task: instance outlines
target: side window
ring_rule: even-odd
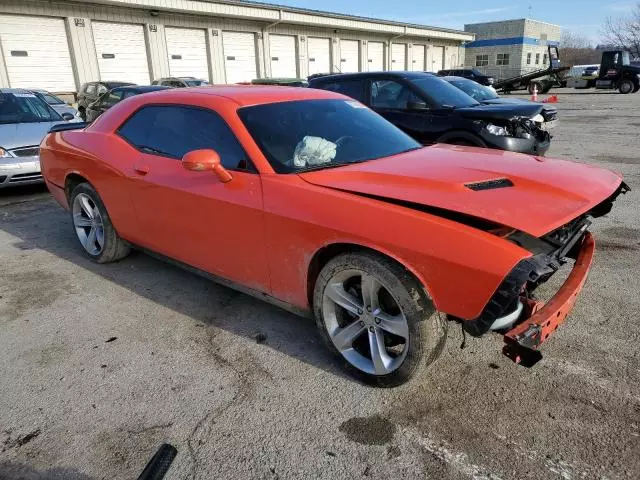
[[[111,91],[110,93],[104,94],[102,98],[100,103],[105,105],[106,106],[110,107],[114,105],[120,101],[122,99],[123,93],[122,91]]]
[[[85,93],[88,94],[95,94],[96,92],[96,85],[92,83],[86,86]]]
[[[331,91],[345,95],[355,99],[365,104],[364,81],[359,79],[355,80],[349,80],[338,82],[325,84],[320,86],[322,89]]]
[[[399,109],[406,110],[409,102],[418,102],[423,101],[413,93],[409,87],[392,80],[378,80],[371,83],[371,106],[375,108]]]
[[[140,150],[147,153],[165,156],[179,160],[188,152],[200,149],[212,149],[217,151],[225,168],[233,170],[245,170],[249,169],[246,155],[232,131],[220,116],[214,112],[198,108],[183,106],[146,106],[137,112],[119,128],[118,133],[131,144]]]
[[[107,92],[108,90],[106,86],[102,84],[99,84],[97,87],[97,94],[100,95],[101,95]]]
[[[135,91],[129,90],[125,92],[124,91],[123,99],[129,98],[136,95]]]

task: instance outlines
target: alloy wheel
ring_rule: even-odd
[[[72,209],[74,227],[78,238],[84,249],[92,256],[99,256],[104,247],[104,227],[103,220],[98,207],[91,197],[84,193],[80,193],[74,198]]]
[[[334,345],[344,358],[357,369],[372,375],[386,375],[399,368],[406,357],[409,345],[409,327],[405,316],[396,300],[382,281],[367,272],[355,269],[349,269],[335,274],[327,284],[323,294],[323,317],[324,325]]]

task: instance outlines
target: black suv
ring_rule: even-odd
[[[435,75],[419,72],[372,72],[364,73],[327,75],[310,79],[310,87],[338,92],[353,98],[370,107],[392,123],[423,144],[442,143],[493,148],[531,154],[544,155],[550,144],[550,135],[538,127],[532,119],[541,113],[543,106],[539,104],[482,105],[465,93]]]
[[[135,85],[134,83],[113,81],[99,81],[97,82],[90,82],[83,84],[77,96],[77,108],[83,120],[86,121],[86,110],[88,106],[96,101],[100,97],[111,89],[122,86],[128,86]]]
[[[494,78],[490,76],[486,76],[476,69],[472,68],[468,68],[466,69],[453,69],[441,70],[436,74],[439,76],[456,76],[466,78],[477,82],[483,85],[487,86],[491,86],[494,82]]]

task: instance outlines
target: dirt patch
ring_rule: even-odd
[[[21,447],[27,444],[36,438],[41,434],[41,429],[37,429],[33,431],[21,436],[19,436],[14,439],[13,440],[10,436],[3,442],[1,451],[4,452],[7,450]]]
[[[611,227],[603,229],[603,233],[613,236],[617,238],[629,240],[640,240],[640,229],[631,228],[627,227]]]
[[[635,251],[640,250],[640,243],[626,243],[614,242],[603,240],[597,243],[598,247],[597,248],[601,251]]]
[[[384,445],[389,443],[393,438],[397,427],[387,419],[379,415],[374,415],[369,417],[358,417],[352,418],[344,422],[340,425],[339,430],[346,435],[349,440],[365,445]]]
[[[0,320],[14,320],[30,310],[40,309],[50,306],[61,296],[69,292],[69,285],[65,277],[41,270],[33,270],[3,275],[3,282],[0,286]]]

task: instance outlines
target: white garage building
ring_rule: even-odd
[[[56,92],[75,92],[84,82],[99,80],[119,80],[145,84],[157,78],[171,76],[195,76],[217,84],[245,82],[264,77],[304,77],[316,73],[397,70],[435,71],[464,64],[464,43],[474,40],[474,34],[467,32],[238,0],[63,0],[1,0],[0,5],[0,87],[44,88]]]

